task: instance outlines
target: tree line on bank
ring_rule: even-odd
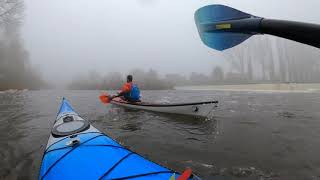
[[[255,36],[244,43],[231,49],[225,51],[221,53],[224,59],[214,61],[223,61],[227,62],[226,66],[222,67],[217,66],[213,68],[211,74],[207,75],[199,73],[193,73],[187,78],[176,74],[166,75],[168,81],[176,85],[213,85],[236,84],[267,83],[320,83],[320,51],[316,48],[295,42],[270,36]]]
[[[8,1],[0,1],[0,90],[13,89],[39,89],[48,85],[41,79],[39,73],[29,64],[29,57],[28,52],[24,48],[21,41],[20,32],[19,32],[23,18],[24,5],[22,0],[12,0]]]
[[[224,52],[223,55],[230,66],[229,67],[228,73],[225,73],[225,80],[230,82],[247,83],[320,83],[320,52],[318,49],[302,44],[284,39],[268,36],[256,36],[253,38],[248,40],[243,45],[235,47]]]
[[[222,52],[223,59],[218,60],[227,62],[226,66],[215,66],[210,74],[206,74],[193,72],[188,76],[184,76],[176,73],[168,74],[160,77],[155,70],[144,71],[137,69],[128,73],[134,75],[134,79],[142,89],[171,89],[175,86],[206,85],[240,84],[261,83],[320,83],[320,51],[315,48],[295,42],[270,36],[256,36],[242,44],[226,51]],[[104,76],[102,76],[92,71],[89,76],[75,79],[69,86],[70,89],[119,89],[125,79],[125,75],[118,72],[110,73]]]
[[[205,85],[243,84],[258,83],[320,83],[320,51],[315,48],[295,42],[270,36],[255,36],[242,44],[226,51],[222,52],[223,59],[213,59],[213,61],[223,61],[227,63],[223,66],[217,66],[213,67],[212,72],[208,74],[193,72],[188,76],[173,73],[160,76],[158,72],[152,69],[148,71],[139,69],[135,69],[130,72],[124,74],[117,72],[113,72],[103,75],[93,71],[84,76],[79,76],[72,81],[68,86],[69,89],[119,89],[124,82],[126,74],[132,74],[136,83],[143,89],[155,90],[156,89],[172,89],[176,86]]]
[[[83,90],[83,89],[87,90],[106,89],[111,90],[115,90],[120,89],[123,84],[125,83],[127,74],[123,74],[119,72],[111,72],[104,75],[99,74],[95,71],[90,71],[87,75],[83,76],[79,76],[73,79],[71,83],[68,85],[68,89]],[[140,69],[136,69],[128,73],[129,74],[133,75],[134,82],[138,85],[140,89],[149,90],[154,90],[173,89],[173,85],[164,79],[159,77],[158,73],[154,70],[150,69],[149,71],[145,71]]]
[[[91,71],[85,75],[75,77],[68,86],[68,89],[77,90],[95,90],[100,89],[115,90],[120,89],[126,80],[126,75],[130,74],[133,75],[134,82],[138,85],[140,89],[149,90],[159,90],[174,89],[175,86],[205,85],[222,84],[228,82],[224,78],[223,69],[217,65],[212,71],[211,75],[207,75],[200,73],[193,72],[188,76],[184,76],[176,73],[168,74],[160,76],[158,72],[152,69],[145,71],[141,69],[135,69],[125,74],[118,72],[111,72],[103,75],[95,71]]]

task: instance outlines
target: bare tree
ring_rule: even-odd
[[[23,15],[24,5],[22,0],[0,0],[0,73],[0,90],[12,88],[18,89],[22,89],[26,88],[31,89],[39,89],[40,87],[45,85],[44,81],[40,77],[39,73],[34,69],[33,69],[29,63],[29,57],[28,53],[24,48],[21,42],[19,31],[20,26],[23,19]]]
[[[248,73],[248,80],[251,81],[253,80],[253,72],[252,61],[250,57],[248,60],[248,65],[247,63],[248,68],[247,66],[248,71],[247,75]]]
[[[0,26],[2,27],[10,25],[10,26],[13,25],[20,24],[23,18],[23,14],[24,4],[22,0],[0,0]]]
[[[220,66],[216,66],[216,68],[215,66],[211,74],[211,79],[216,82],[222,82],[224,79],[224,74],[223,70]]]
[[[230,63],[232,69],[239,73],[243,76],[245,76],[245,62],[247,50],[247,46],[244,44],[245,45],[237,46],[235,47],[226,51],[222,54],[226,60]]]

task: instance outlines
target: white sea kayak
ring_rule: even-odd
[[[213,114],[211,113],[216,109],[218,102],[219,101],[192,102],[194,103],[186,103],[166,104],[162,103],[155,104],[157,103],[139,102],[129,102],[117,97],[117,98],[112,99],[110,103],[115,105],[124,107],[128,108],[145,110],[164,113],[177,114],[193,116],[200,117],[206,117]]]

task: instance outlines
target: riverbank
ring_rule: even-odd
[[[320,92],[320,83],[281,83],[277,84],[251,84],[231,85],[211,85],[191,86],[176,86],[175,89],[178,90],[211,90],[232,91],[268,91],[275,92],[273,91],[280,92]]]

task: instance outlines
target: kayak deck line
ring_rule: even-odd
[[[145,106],[160,107],[164,107],[181,106],[197,105],[212,104],[217,104],[220,102],[216,101],[206,101],[202,102],[186,103],[180,103],[168,104],[162,103],[164,104],[158,104],[143,102],[131,102],[125,101],[113,100],[110,102],[116,102],[121,103],[134,105],[139,106]]]
[[[91,147],[109,147],[113,148],[126,149],[126,148],[120,146],[110,145],[82,145],[80,146]],[[67,148],[71,148],[69,147],[63,147],[61,148],[60,148],[55,149],[51,150],[45,152],[48,153],[58,150],[66,149]]]
[[[140,175],[130,176],[118,178],[111,179],[114,180],[122,180],[135,178],[140,177],[152,175],[164,173],[172,173],[172,171],[157,171],[159,172],[154,172],[142,174]]]
[[[157,112],[164,113],[183,115],[185,115],[197,117],[209,117],[209,116],[217,106],[218,102],[219,101],[204,101],[202,102],[184,103],[165,104],[163,103],[157,104],[153,103],[141,102],[129,102],[122,99],[118,97],[116,97],[110,101],[111,104],[126,107],[124,108],[138,109]]]
[[[46,175],[50,172],[52,168],[64,158],[73,151],[80,147],[81,145],[86,143],[94,139],[105,135],[97,135],[99,136],[95,136],[85,141],[79,145],[78,145],[74,147],[66,146],[60,149],[69,148],[71,148],[71,150],[67,152],[63,155],[50,166],[46,172],[42,177],[41,179],[44,179]]]
[[[43,175],[41,179],[44,179],[47,174],[51,172],[48,172],[60,161],[73,151],[84,146],[95,146],[106,147],[119,148],[129,152],[126,156],[123,157],[109,169],[106,173],[102,175],[99,179],[102,179],[110,173],[111,173],[113,169],[114,169],[123,161],[127,158],[132,155],[136,155],[142,157],[142,156],[119,145],[120,146],[110,145],[86,145],[84,144],[96,138],[100,137],[104,137],[106,136],[102,133],[99,133],[100,135],[95,136],[84,142],[79,145],[72,147],[67,146],[59,149],[55,149],[47,151],[46,152],[45,154],[47,154],[53,151],[58,150],[69,148],[72,148],[53,164],[47,171],[45,175]],[[115,179],[128,179],[145,176],[154,174],[165,173],[169,173],[171,174],[176,173],[178,176],[179,174],[180,173],[170,170],[166,171],[160,171],[142,174],[140,174],[132,176],[128,176],[117,178],[112,178]]]
[[[59,140],[52,144],[48,147],[46,149],[45,153],[48,152],[51,147],[56,144],[70,137],[68,136],[64,138]],[[103,133],[99,132],[86,132],[84,133],[79,133],[76,135],[88,134],[93,133],[105,135]]]
[[[106,172],[98,179],[100,179],[104,178],[106,176],[118,165],[125,159],[129,157],[131,155],[135,153],[131,152],[127,154],[127,155],[123,157],[116,163]]]
[[[91,125],[89,121],[82,118],[74,111],[65,98],[64,98],[55,121],[49,138],[48,143],[43,155],[39,175],[39,180],[60,179],[138,179],[169,179],[174,176],[176,180],[181,174],[168,168],[162,166],[152,161],[146,159],[135,152],[124,147],[112,138],[101,132]],[[77,130],[80,126],[76,125],[78,121],[87,121],[90,126],[86,129]],[[61,136],[55,136],[55,131],[54,130],[63,132]]]

